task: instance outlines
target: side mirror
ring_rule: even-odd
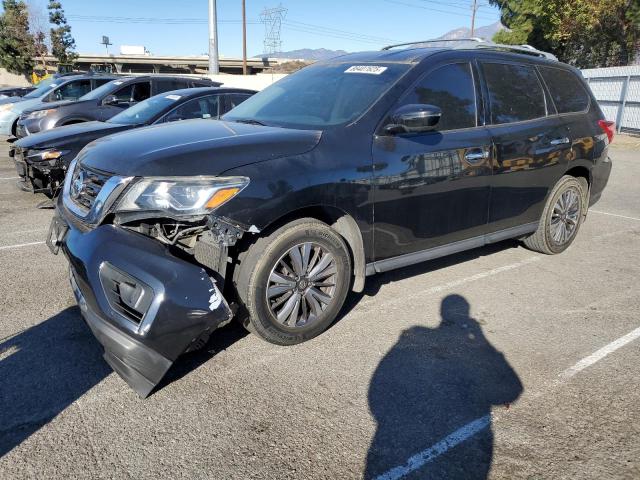
[[[102,102],[103,105],[110,106],[118,105],[119,103],[117,96],[113,95],[107,95]]]
[[[437,126],[442,114],[440,107],[424,104],[409,104],[398,108],[391,116],[391,121],[385,128],[386,133],[417,133],[431,131]]]

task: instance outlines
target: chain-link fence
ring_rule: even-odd
[[[619,67],[583,70],[582,73],[587,80],[607,119],[616,122],[618,131],[627,131],[640,132],[640,66],[630,66],[628,67]]]

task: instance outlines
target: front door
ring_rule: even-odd
[[[477,105],[479,96],[472,66],[466,62],[442,65],[433,69],[416,82],[391,110],[410,104],[428,104],[441,108],[442,116],[434,131],[410,134],[379,134],[374,138],[373,149],[375,200],[374,212],[375,224],[374,236],[376,261],[418,252],[482,235],[487,225],[492,160],[490,135],[480,124]]]

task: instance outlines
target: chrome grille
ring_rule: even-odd
[[[106,174],[77,165],[72,176],[69,192],[72,201],[85,210],[90,210],[93,206],[98,195],[107,181],[111,178],[111,175]]]

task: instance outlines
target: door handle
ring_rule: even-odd
[[[570,139],[566,137],[561,137],[563,138],[557,138],[550,141],[550,145],[555,146],[570,144],[571,143]]]
[[[477,163],[484,160],[488,158],[489,154],[488,150],[474,149],[467,152],[464,157],[467,162],[472,163]]]

